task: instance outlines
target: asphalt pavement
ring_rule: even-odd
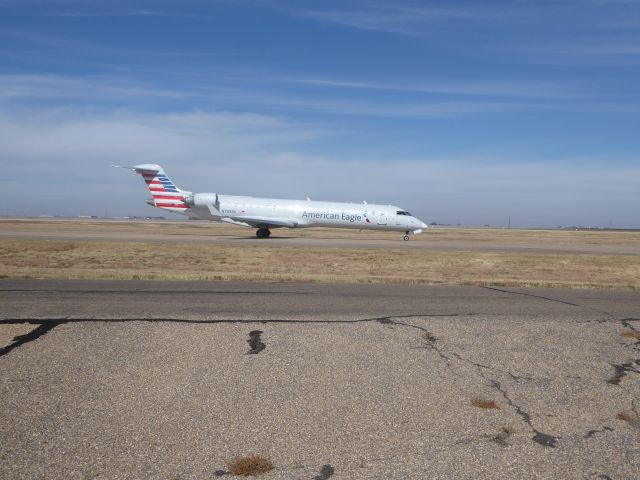
[[[264,479],[474,478],[637,478],[640,467],[640,341],[627,334],[640,331],[640,294],[631,292],[433,286],[87,281],[0,280],[0,479],[194,479],[229,478],[228,465],[236,455],[260,454],[276,467]]]

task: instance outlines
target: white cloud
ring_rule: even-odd
[[[73,78],[65,76],[32,74],[24,75],[0,74],[0,102],[19,104],[29,104],[34,101],[71,102],[86,105],[122,104],[160,101],[173,102],[181,100],[190,104],[215,103],[220,104],[249,105],[268,109],[310,111],[328,114],[410,118],[426,118],[492,112],[507,112],[541,108],[543,106],[521,101],[496,101],[480,99],[452,100],[447,99],[423,100],[408,99],[395,101],[380,101],[375,98],[356,100],[348,96],[323,96],[319,98],[317,94],[295,94],[291,92],[283,93],[253,86],[219,87],[212,85],[201,87],[192,87],[188,90],[155,87],[148,84],[111,76],[90,76]],[[465,90],[471,94],[474,86],[453,86],[448,90],[461,92]],[[498,85],[484,87],[498,89]],[[443,94],[448,88],[442,87]]]
[[[295,6],[284,7],[280,4],[279,8],[291,15],[310,19],[325,23],[329,23],[346,26],[363,30],[372,30],[404,35],[417,35],[425,32],[426,26],[438,22],[456,20],[481,19],[485,21],[495,15],[484,8],[437,6],[418,6],[414,4],[388,3],[361,4],[357,2],[346,3],[346,7],[342,4],[324,9],[302,8]]]
[[[119,76],[101,75],[74,77],[59,75],[25,74],[0,74],[0,105],[32,105],[38,102],[72,105],[82,105],[86,108],[115,108],[114,105],[162,106],[166,109],[175,109],[177,105],[187,108],[205,105],[215,105],[217,109],[229,108],[236,110],[244,106],[248,109],[269,112],[309,112],[326,115],[417,119],[531,111],[616,111],[638,112],[638,103],[624,97],[620,101],[604,96],[603,92],[589,92],[586,88],[549,82],[526,82],[509,81],[492,83],[449,81],[414,83],[387,81],[354,81],[307,77],[273,77],[271,87],[263,82],[259,85],[238,80],[232,85],[217,84],[213,81],[182,88],[164,87]],[[317,91],[292,91],[288,87],[293,83],[312,86]],[[400,93],[389,98],[375,90],[386,90]],[[364,98],[351,90],[370,90]],[[262,77],[256,74],[249,77]]]
[[[310,111],[328,114],[374,117],[405,118],[427,118],[456,116],[483,113],[509,112],[540,108],[542,106],[512,101],[469,100],[465,101],[443,100],[434,100],[428,101],[411,99],[396,101],[356,100],[350,97],[335,97],[311,95],[306,96],[284,95],[272,94],[252,97],[252,103],[256,105],[269,106],[301,111]]]
[[[472,224],[505,224],[508,216],[512,215],[514,225],[550,226],[571,224],[640,227],[637,206],[640,202],[637,180],[640,176],[640,167],[624,158],[592,158],[562,159],[523,163],[507,156],[482,155],[404,160],[392,159],[368,159],[355,156],[331,158],[314,153],[304,141],[328,134],[280,118],[251,113],[205,112],[154,114],[129,111],[97,112],[88,113],[65,109],[41,111],[0,111],[0,163],[3,167],[2,185],[5,208],[14,213],[81,214],[150,214],[158,213],[143,203],[147,195],[141,182],[121,170],[111,169],[110,164],[160,163],[179,186],[197,191],[289,198],[309,197],[320,200],[363,201],[396,204],[412,211],[426,221]]]
[[[451,81],[412,83],[401,81],[374,82],[368,81],[355,81],[325,78],[299,77],[286,79],[284,81],[321,87],[334,88],[374,90],[383,90],[414,93],[421,93],[472,96],[507,97],[527,97],[570,98],[579,96],[575,86],[564,85],[550,82],[532,82],[528,81],[520,82],[513,81],[507,82],[482,82],[478,81],[470,82]]]
[[[615,226],[640,226],[636,205],[640,202],[640,195],[633,179],[640,175],[640,168],[619,162],[605,166],[601,159],[592,158],[523,163],[516,163],[506,158],[493,159],[489,156],[414,159],[410,161],[376,162],[358,158],[330,159],[289,152],[268,159],[268,169],[286,173],[279,182],[274,174],[276,191],[291,192],[290,196],[302,199],[306,195],[319,200],[363,201],[395,204],[410,210],[424,220],[450,223],[506,225],[508,217],[512,216],[514,226],[548,226],[569,225],[608,226],[610,221]]]
[[[121,102],[125,99],[138,99],[142,97],[157,97],[173,99],[179,99],[192,96],[190,92],[173,89],[155,88],[133,82],[104,76],[90,76],[73,78],[65,76],[32,74],[28,75],[8,74],[0,74],[0,100],[38,99],[59,100],[69,99],[106,102],[117,101]]]

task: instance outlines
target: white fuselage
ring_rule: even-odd
[[[245,196],[219,195],[215,193],[194,193],[180,189],[172,182],[161,167],[156,164],[143,164],[130,167],[126,167],[141,175],[152,197],[146,203],[161,209],[199,219],[218,221],[257,228],[256,234],[257,238],[269,238],[271,228],[291,228],[324,227],[396,231],[406,232],[402,239],[409,240],[408,232],[420,233],[428,226],[401,208],[391,205],[361,204],[349,203],[260,198]]]
[[[361,204],[349,203],[260,198],[243,196],[207,194],[198,195],[210,195],[219,215],[214,214],[207,206],[193,206],[183,213],[195,218],[224,221],[229,218],[229,223],[236,223],[251,226],[302,228],[307,227],[325,227],[398,231],[415,231],[427,227],[424,223],[402,209],[393,205]]]

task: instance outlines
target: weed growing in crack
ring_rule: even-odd
[[[421,338],[426,341],[431,342],[435,342],[437,339],[433,333],[428,331],[426,331],[421,334]]]
[[[245,457],[235,457],[229,465],[228,468],[231,474],[239,476],[254,476],[271,471],[274,467],[271,461],[259,455],[250,455]]]
[[[636,331],[625,331],[620,334],[624,337],[634,339],[640,341],[640,332]]]
[[[633,427],[640,428],[640,417],[634,413],[627,411],[620,411],[616,414],[616,418],[626,422]]]
[[[515,433],[514,427],[510,426],[503,426],[498,434],[492,437],[492,440],[496,443],[502,446],[507,446],[509,437]]]
[[[479,408],[486,409],[500,409],[494,400],[487,399],[481,396],[474,396],[471,400],[471,404]]]

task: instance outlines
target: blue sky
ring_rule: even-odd
[[[3,214],[157,214],[146,204],[141,181],[109,164],[160,163],[179,186],[190,190],[280,197],[391,203],[405,207],[427,222],[504,225],[510,215],[514,226],[584,225],[640,228],[640,1],[608,0],[407,2],[403,1],[171,1],[0,0],[0,155]]]

